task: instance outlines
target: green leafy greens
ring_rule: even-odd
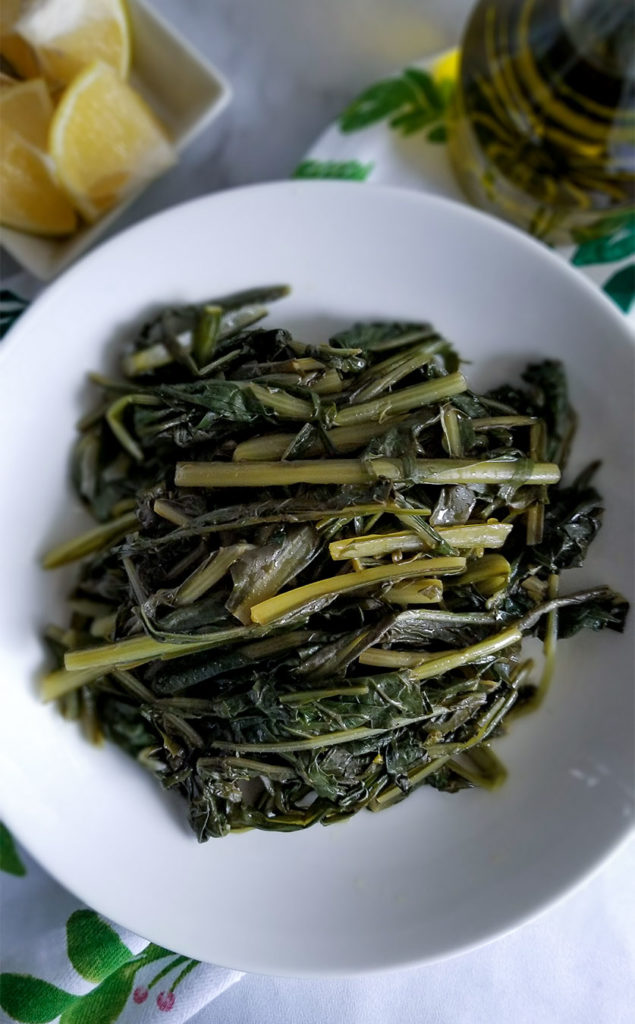
[[[581,565],[601,522],[602,508],[591,466],[567,486],[560,483],[576,424],[562,366],[551,361],[528,367],[521,386],[505,385],[480,396],[470,390],[454,347],[428,323],[357,323],[315,346],[262,323],[269,303],[286,295],[286,287],[271,287],[160,311],[127,346],[117,380],[93,374],[101,401],[81,422],[71,469],[76,491],[97,525],[54,549],[43,560],[47,569],[79,560],[68,628],[50,626],[45,633],[55,666],[42,682],[44,699],[57,700],[65,717],[81,720],[92,740],[111,739],[187,800],[189,820],[199,840],[249,828],[292,830],[388,807],[424,782],[448,793],[470,786],[496,787],[506,772],[489,744],[516,712],[538,706],[548,686],[558,636],[571,636],[581,628],[622,630],[628,604],[605,586],[562,597],[560,572]],[[521,642],[532,634],[544,641],[545,670],[536,681]]]

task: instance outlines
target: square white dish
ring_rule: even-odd
[[[176,150],[177,158],[195,137],[199,135],[224,109],[231,97],[230,86],[223,76],[144,0],[129,0],[128,5],[132,30],[133,56],[129,82],[143,97],[160,120]],[[69,238],[50,238],[33,235],[0,225],[0,245],[25,269],[41,280],[50,280],[96,242],[122,213],[146,189],[145,184],[92,225],[85,224]]]

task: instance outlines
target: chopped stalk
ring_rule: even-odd
[[[123,421],[126,410],[133,405],[157,406],[161,404],[159,399],[151,395],[141,393],[137,394],[126,394],[112,403],[106,411],[105,418],[113,433],[123,447],[138,463],[144,459],[143,451],[136,441],[125,427]]]
[[[395,565],[381,566],[319,580],[313,583],[285,592],[253,606],[251,610],[252,620],[263,625],[297,612],[304,607],[321,598],[335,596],[340,593],[373,584],[399,580],[407,577],[459,572],[465,567],[465,559],[457,557],[442,557],[438,558],[416,559]]]
[[[372,367],[360,380],[361,386],[355,392],[352,400],[356,403],[372,400],[391,388],[401,380],[430,362],[436,352],[440,351],[445,342],[440,341],[432,343],[429,342],[395,355]]]
[[[76,537],[53,548],[44,556],[42,564],[45,569],[52,569],[82,558],[111,544],[139,527],[136,513],[130,512],[121,516],[116,519],[94,528]]]
[[[154,370],[170,364],[174,358],[163,343],[159,342],[146,348],[143,348],[126,355],[122,361],[122,371],[128,377],[132,377],[149,374]]]
[[[441,423],[445,437],[447,447],[448,455],[454,458],[461,458],[464,454],[463,445],[459,423],[460,415],[456,408],[449,403],[441,406]]]
[[[211,359],[218,339],[223,311],[219,305],[205,305],[199,313],[197,321],[192,334],[192,356],[199,367],[205,366]]]
[[[423,406],[438,402],[442,399],[464,392],[467,388],[467,382],[461,372],[456,372],[396,391],[384,397],[340,409],[331,420],[335,426],[346,426],[367,421],[383,422],[386,417],[398,415]]]
[[[329,444],[338,452],[345,453],[355,451],[367,445],[370,440],[384,433],[400,422],[400,418],[395,417],[378,424],[372,422],[357,424],[350,427],[334,428],[325,432]],[[291,433],[269,434],[242,442],[236,446],[232,457],[234,461],[267,461],[281,458],[298,435]],[[320,456],[324,451],[324,444],[319,437],[307,450],[305,454],[311,456]]]
[[[411,467],[400,460],[380,457],[366,461],[336,459],[319,461],[300,460],[287,463],[263,462],[254,463],[182,462],[176,463],[175,480],[178,487],[248,487],[287,486],[298,483],[317,484],[364,484],[373,480],[384,479],[398,482],[410,479],[425,485],[504,483],[522,478],[522,483],[556,483],[560,476],[558,466],[550,463],[535,463],[522,459],[476,461],[455,459],[415,460]]]
[[[64,669],[55,670],[44,676],[41,682],[41,694],[43,701],[48,702],[57,699],[95,681],[104,675],[104,670],[100,668],[91,668],[70,673]]]
[[[439,579],[427,579],[419,583],[405,583],[397,584],[389,589],[385,595],[385,599],[390,603],[409,606],[415,604],[438,604],[443,598],[443,581]]]
[[[502,416],[491,417],[473,418],[471,421],[472,428],[476,431],[484,431],[492,429],[523,427],[532,427],[536,422],[535,417],[516,415],[500,415]]]
[[[280,701],[284,703],[297,705],[311,702],[336,696],[350,696],[363,695],[368,693],[368,686],[364,684],[358,685],[352,683],[348,686],[335,687],[320,689],[299,691],[284,694],[280,696]]]
[[[511,627],[490,638],[457,651],[453,651],[431,659],[420,667],[413,670],[412,674],[414,678],[420,681],[426,679],[436,677],[456,668],[475,663],[491,656],[508,647],[521,641],[523,632],[517,627]]]
[[[361,653],[358,660],[361,664],[389,669],[415,668],[434,656],[426,652],[408,651],[403,651],[378,647],[376,648],[371,647]]]
[[[264,407],[272,410],[282,418],[295,420],[308,421],[313,418],[314,410],[312,404],[299,399],[279,388],[262,386],[255,383],[249,383],[248,388],[253,395]]]
[[[190,517],[185,514],[172,503],[164,499],[157,499],[152,506],[155,513],[178,527],[187,527],[191,522]]]
[[[191,604],[197,600],[220,580],[228,570],[252,545],[243,542],[223,548],[209,556],[180,586],[174,595],[174,603],[177,607]]]
[[[333,560],[344,560],[350,558],[378,557],[396,551],[412,552],[429,549],[431,545],[421,537],[409,531],[390,534],[372,535],[332,542],[329,546],[329,552]],[[511,526],[503,524],[480,524],[473,525],[446,527],[438,527],[437,532],[455,548],[472,548],[479,545],[488,548],[497,548],[502,546],[511,530]]]
[[[245,627],[237,626],[218,630],[211,634],[185,636],[179,641],[158,640],[144,634],[90,648],[68,651],[65,656],[65,669],[71,673],[88,669],[101,669],[102,672],[111,668],[124,665],[133,666],[144,664],[152,660],[188,655],[210,649],[221,644],[230,643],[236,640],[254,640],[267,634],[270,630],[252,626]]]
[[[396,721],[392,726],[385,728],[376,728],[359,727],[343,730],[338,730],[302,739],[290,739],[270,743],[257,741],[253,742],[212,741],[211,746],[217,749],[231,750],[236,752],[256,750],[265,753],[289,752],[316,749],[355,741],[386,733],[416,723],[423,718],[405,719]]]

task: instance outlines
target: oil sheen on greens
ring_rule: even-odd
[[[454,347],[428,323],[357,323],[316,345],[259,321],[288,288],[271,287],[159,312],[127,346],[116,379],[92,375],[101,397],[81,423],[73,457],[73,486],[97,524],[89,532],[57,547],[44,559],[47,569],[78,560],[68,628],[50,626],[45,634],[56,666],[43,681],[44,698],[57,701],[67,719],[80,719],[91,738],[113,740],[186,800],[190,824],[200,841],[251,828],[285,831],[340,821],[365,808],[375,811],[391,806],[424,782],[450,794],[469,786],[496,787],[506,774],[490,743],[516,715],[540,705],[552,673],[556,641],[583,628],[622,630],[628,605],[607,587],[565,595],[560,589],[560,572],[581,565],[600,525],[602,509],[591,466],[569,484],[560,482],[576,425],[562,366],[550,361],[527,367],[521,384],[504,384],[483,395],[470,390]],[[526,635],[542,640],[541,670],[522,651]]]

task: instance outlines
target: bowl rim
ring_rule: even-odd
[[[314,192],[316,203],[328,201],[328,194],[359,189],[355,182],[282,180],[241,186],[194,198],[154,214],[132,225],[95,248],[67,269],[32,303],[11,328],[0,346],[0,365],[16,351],[23,331],[29,330],[31,318],[54,300],[58,289],[66,288],[73,275],[102,258],[105,250],[126,245],[129,233],[142,232],[148,223],[178,219],[183,208],[203,207],[223,200],[228,194],[238,197],[259,192],[266,196],[281,192]],[[354,977],[436,963],[459,956],[496,941],[541,916],[551,907],[557,905],[598,874],[604,865],[635,837],[635,821],[625,819],[622,831],[613,835],[600,855],[572,875],[568,882],[536,902],[527,912],[517,914],[512,921],[490,931],[485,937],[457,945],[436,955],[413,956],[380,966],[373,964],[364,967],[320,968],[300,972],[283,966],[270,971],[265,968],[250,968],[282,977]],[[635,355],[635,333],[627,318],[601,289],[568,263],[558,254],[510,224],[455,200],[392,186],[379,185],[380,194],[393,194],[400,202],[423,206],[434,206],[465,218],[496,232],[511,244],[529,249],[584,291],[604,310],[621,342],[629,346]],[[72,893],[99,912],[109,917],[107,910],[80,888],[73,887]],[[20,826],[7,815],[5,821],[21,843]],[[53,871],[45,868],[63,887],[69,885]],[[134,932],[135,928],[122,919],[119,924]]]

